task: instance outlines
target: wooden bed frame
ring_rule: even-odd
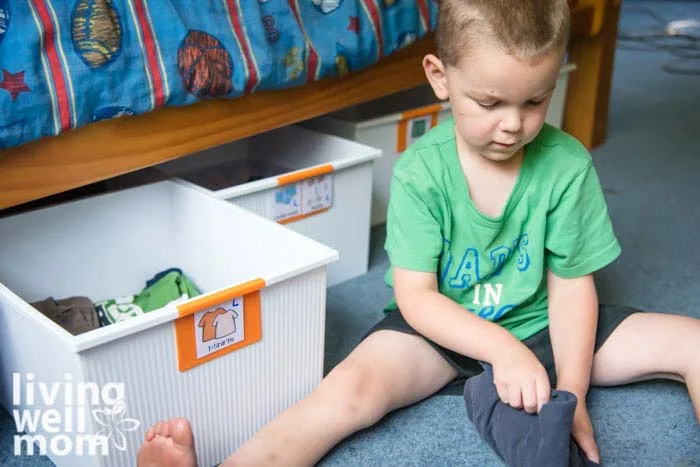
[[[325,79],[302,87],[278,91],[260,92],[237,99],[204,101],[187,107],[165,108],[143,115],[104,121],[53,137],[44,138],[13,149],[0,151],[0,213],[6,214],[11,207],[20,208],[27,203],[174,159],[208,148],[318,116],[418,86],[426,82],[421,63],[423,55],[434,50],[431,35],[407,48],[388,57],[368,69],[338,78]],[[613,57],[620,4],[620,0],[569,0],[572,7],[572,30],[570,46],[570,60],[578,66],[570,77],[563,127],[591,149],[605,139]]]

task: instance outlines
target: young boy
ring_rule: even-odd
[[[685,382],[700,421],[700,319],[599,305],[592,274],[616,259],[621,250],[612,228],[603,194],[589,154],[575,139],[543,123],[564,55],[569,28],[567,0],[442,0],[436,34],[438,56],[427,55],[422,64],[436,96],[451,103],[454,119],[435,127],[405,152],[394,167],[388,216],[386,247],[391,264],[388,280],[396,295],[387,315],[309,397],[285,411],[236,452],[223,465],[313,465],[346,436],[377,423],[387,413],[426,398],[457,379],[462,381],[481,372],[480,360],[492,365],[499,397],[506,403],[534,414],[549,398],[551,388],[565,389],[579,397],[571,433],[591,460],[600,461],[585,401],[589,385],[608,386],[661,377]],[[176,419],[151,427],[139,455],[139,465],[195,465],[196,457],[189,422]]]

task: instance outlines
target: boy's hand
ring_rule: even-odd
[[[585,396],[577,395],[578,399],[577,406],[574,415],[574,419],[572,429],[572,436],[581,449],[585,452],[589,460],[600,464],[600,454],[594,436],[592,424],[586,407]]]
[[[549,401],[551,388],[546,370],[531,350],[522,344],[517,345],[508,349],[497,357],[492,363],[494,374],[494,383],[501,401],[517,409],[524,409],[529,413],[539,413],[542,406]]]

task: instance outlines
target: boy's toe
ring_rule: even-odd
[[[156,434],[156,425],[151,425],[146,432],[145,437],[146,441],[151,441],[155,438]]]
[[[156,423],[153,427],[148,430],[145,443],[141,446],[137,458],[137,467],[196,467],[197,463],[193,436],[190,423],[186,419],[175,418],[170,420]]]
[[[160,431],[160,436],[166,437],[170,437],[171,433],[171,421],[167,421],[163,422]]]
[[[194,448],[194,439],[190,423],[187,419],[181,418],[175,418],[169,421],[169,430],[171,438],[177,444],[189,448]]]

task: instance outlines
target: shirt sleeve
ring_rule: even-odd
[[[594,272],[613,262],[621,254],[621,247],[615,235],[600,182],[592,163],[588,162],[585,168],[579,172],[563,193],[548,216],[545,243],[547,267],[558,276],[565,278],[580,277]]]
[[[420,164],[413,163],[408,167],[402,166],[394,171],[391,182],[389,203],[387,215],[387,234],[385,246],[391,265],[400,268],[424,272],[437,272],[439,257],[442,250],[443,238],[439,210],[430,189],[424,181],[427,177],[415,166]]]

